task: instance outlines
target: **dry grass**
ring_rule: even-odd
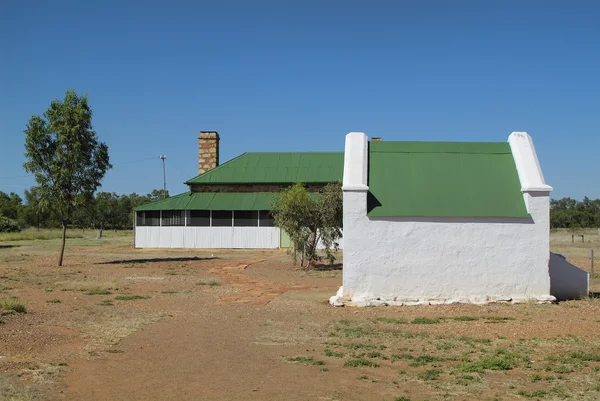
[[[440,325],[471,325],[473,333],[477,332],[482,319],[438,319],[438,324],[418,326],[406,324],[407,319],[381,319],[345,319],[332,321],[323,336],[329,339],[323,343],[324,352],[305,357],[325,356],[331,370],[344,367],[363,368],[375,382],[385,383],[392,370],[401,373],[395,381],[406,386],[418,381],[434,395],[432,399],[443,399],[461,397],[476,399],[481,393],[482,386],[496,386],[496,380],[504,374],[509,375],[504,380],[511,383],[504,395],[514,398],[535,396],[562,400],[568,393],[569,399],[590,401],[600,399],[600,388],[597,377],[600,367],[600,348],[597,340],[568,336],[559,336],[545,339],[529,338],[508,339],[501,337],[480,338],[432,333],[431,330]],[[516,319],[502,319],[505,325],[521,326],[520,317]],[[537,382],[543,382],[545,394],[539,393],[537,386]],[[441,332],[453,332],[449,329]]]
[[[19,313],[26,313],[27,309],[24,303],[23,303],[17,299],[13,298],[9,298],[11,299],[6,299],[0,300],[0,309],[3,309],[9,311],[13,311]]]
[[[36,393],[32,388],[24,386],[15,378],[1,374],[0,375],[0,400],[7,401],[32,401],[37,400]]]

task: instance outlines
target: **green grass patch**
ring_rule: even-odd
[[[376,351],[374,351],[366,353],[366,357],[370,358],[374,358],[387,360],[388,358],[381,353]]]
[[[325,349],[324,351],[324,355],[328,357],[332,357],[341,358],[345,357],[345,354],[346,353],[333,351],[329,349]]]
[[[380,365],[370,360],[363,358],[356,358],[358,359],[353,359],[349,360],[344,363],[344,367],[371,367],[376,368],[380,366]]]
[[[196,285],[207,286],[211,287],[220,286],[221,284],[219,281],[215,280],[211,280],[207,281],[201,281],[196,283]]]
[[[533,383],[540,381],[543,379],[541,375],[537,374],[531,374],[528,376],[528,380]]]
[[[454,317],[453,320],[458,321],[475,321],[479,320],[479,317],[469,316],[457,316],[459,317]]]
[[[103,300],[97,305],[104,306],[112,306],[114,305],[112,300]]]
[[[375,323],[379,322],[383,323],[396,324],[405,324],[409,323],[407,319],[400,318],[379,317],[378,317],[371,320]]]
[[[345,343],[347,344],[342,344],[342,346],[348,349],[354,350],[363,349],[367,350],[370,349],[378,349],[383,350],[387,348],[385,345],[378,345],[362,343]]]
[[[57,303],[61,303],[61,300],[56,298],[57,299],[54,299],[46,301],[46,303],[52,303],[56,304]]]
[[[360,338],[362,337],[371,335],[373,333],[373,329],[366,327],[359,326],[355,327],[347,327],[339,328],[338,330],[344,337],[349,338]]]
[[[488,322],[499,322],[512,321],[517,320],[513,317],[497,316],[488,316],[490,317],[485,317],[485,320]]]
[[[520,390],[517,394],[524,397],[529,398],[542,398],[550,394],[546,391],[544,390],[528,391],[524,390]]]
[[[286,361],[291,362],[298,363],[306,365],[324,365],[325,363],[326,362],[320,360],[316,360],[312,357],[309,357],[300,356],[296,357],[290,357],[286,358]]]
[[[486,370],[498,370],[496,371],[511,370],[513,367],[513,363],[507,358],[500,357],[496,356],[487,356],[489,357],[484,357],[472,362],[467,363],[459,366],[459,370],[465,372],[478,373],[482,373]]]
[[[476,375],[466,374],[462,374],[464,375],[459,375],[456,379],[456,383],[459,385],[467,386],[473,383],[478,383],[482,381],[481,377],[480,377]]]
[[[411,321],[412,324],[437,324],[441,323],[441,320],[438,318],[428,318],[422,317],[420,318],[416,318]]]
[[[568,353],[568,356],[573,359],[576,359],[582,361],[589,361],[600,362],[600,355],[596,354],[589,353],[585,353],[580,351],[575,351],[577,352],[572,352]]]
[[[175,291],[161,291],[161,294],[176,294],[179,292]]]
[[[397,360],[414,360],[415,358],[413,355],[404,353],[405,354],[392,354],[391,357],[392,362],[396,361]]]
[[[560,365],[554,364],[549,364],[544,367],[544,370],[548,372],[552,372],[561,374],[570,373],[574,371],[575,370],[573,366],[561,364]]]
[[[0,242],[7,241],[15,241],[38,240],[50,240],[62,238],[62,231],[26,231],[28,230],[15,233],[0,233]],[[78,233],[68,231],[66,238],[84,238],[84,236]]]
[[[435,356],[427,355],[420,355],[422,356],[415,357],[410,365],[414,367],[423,366],[429,363],[437,362],[446,360],[445,359],[445,358]]]
[[[86,295],[111,295],[112,293],[111,291],[104,289],[95,289],[97,290],[92,290],[87,292]]]
[[[5,300],[0,300],[0,309],[2,309],[12,311],[19,313],[27,313],[27,309],[24,303],[21,302],[17,299],[3,299]]]
[[[152,298],[150,296],[130,295],[121,295],[115,297],[115,300],[127,301],[134,300],[139,300]]]
[[[426,370],[419,375],[420,380],[429,381],[438,379],[442,371],[437,369],[432,369],[434,370]]]

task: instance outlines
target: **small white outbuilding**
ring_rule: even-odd
[[[344,247],[343,286],[330,301],[334,304],[375,305],[381,304],[396,305],[435,304],[460,302],[479,303],[499,301],[513,302],[533,300],[547,302],[555,300],[552,288],[558,289],[557,296],[568,299],[588,294],[588,275],[561,258],[550,258],[549,239],[549,195],[553,188],[545,182],[531,138],[526,132],[513,132],[506,143],[403,142],[369,141],[365,134],[353,132],[346,136],[343,179],[344,209]]]

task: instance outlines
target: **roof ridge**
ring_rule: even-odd
[[[189,185],[190,185],[190,181],[191,181],[201,176],[205,176],[214,172],[220,169],[228,164],[249,154],[249,152],[245,152],[241,154],[216,167],[204,173],[198,175],[184,182],[184,184]]]

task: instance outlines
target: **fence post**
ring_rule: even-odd
[[[594,276],[594,251],[595,250],[591,249],[591,277],[593,280]]]

